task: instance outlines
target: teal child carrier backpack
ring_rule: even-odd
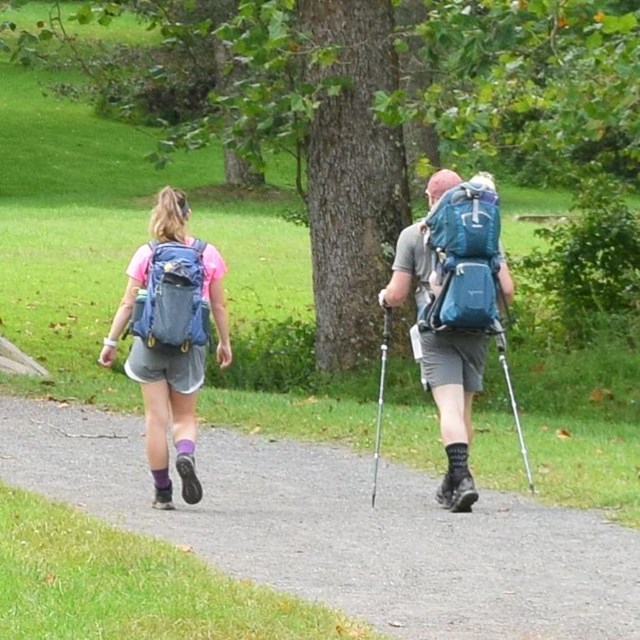
[[[141,302],[142,308],[134,314],[131,326],[131,333],[143,339],[147,346],[169,352],[186,352],[194,345],[205,345],[210,341],[209,318],[209,306],[203,298],[202,291],[204,279],[203,253],[206,247],[206,242],[197,239],[191,247],[178,242],[151,242],[152,253],[149,264],[146,295]]]
[[[419,323],[421,329],[438,331],[450,329],[495,332],[501,331],[498,303],[499,288],[497,274],[500,267],[500,206],[498,194],[482,182],[471,181],[463,183],[447,191],[424,222],[428,228],[428,246],[438,258],[434,266],[442,283],[442,290]]]

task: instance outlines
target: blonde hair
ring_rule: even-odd
[[[495,180],[494,176],[490,172],[484,171],[479,171],[471,178],[470,182],[477,182],[489,189],[496,192]]]
[[[149,227],[150,234],[156,239],[161,242],[171,241],[186,242],[187,234],[186,223],[190,216],[190,212],[185,193],[166,185],[162,190],[158,192],[156,204],[152,211]]]

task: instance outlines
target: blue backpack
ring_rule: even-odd
[[[153,251],[149,264],[146,295],[140,301],[140,308],[134,312],[131,327],[131,333],[142,338],[147,346],[168,352],[186,352],[194,345],[206,345],[210,339],[209,306],[201,295],[204,281],[204,268],[202,256],[207,244],[203,241],[197,239],[192,246],[173,241],[160,243],[156,241],[149,243]]]
[[[500,206],[498,194],[481,183],[465,182],[447,191],[439,201],[435,210],[426,218],[425,223],[429,230],[428,245],[438,258],[435,268],[442,283],[442,291],[419,321],[420,328],[437,331],[449,329],[497,332],[502,331],[497,301],[499,289],[497,275],[500,265]]]

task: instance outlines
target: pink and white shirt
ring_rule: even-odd
[[[227,267],[221,255],[213,245],[207,243],[203,255],[203,262],[205,273],[202,295],[205,300],[209,301],[209,287],[212,281],[221,279],[227,273]],[[127,276],[141,282],[146,286],[149,263],[152,255],[152,249],[147,242],[136,250],[126,270]],[[187,244],[191,247],[196,239],[192,237],[187,237]]]

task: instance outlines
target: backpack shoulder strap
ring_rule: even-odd
[[[201,239],[197,238],[196,237],[192,246],[200,255],[201,257],[204,252],[206,248],[208,243],[205,241]]]
[[[149,258],[148,266],[147,271],[149,272],[152,268],[153,265],[156,258],[156,252],[160,244],[158,240],[154,239],[147,243],[151,251]]]

